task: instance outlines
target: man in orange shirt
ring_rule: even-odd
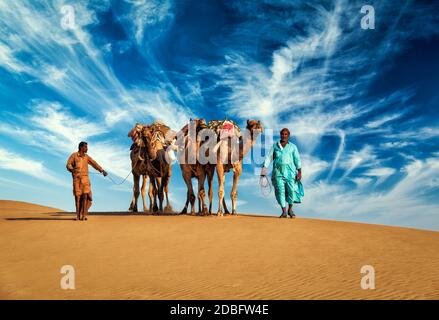
[[[87,155],[88,147],[87,142],[83,141],[79,143],[78,152],[74,152],[69,158],[66,165],[67,170],[72,173],[73,181],[73,192],[75,199],[75,204],[77,217],[76,220],[87,220],[88,209],[92,206],[92,197],[91,186],[88,174],[88,165],[90,165],[105,176],[107,176],[107,172],[100,167],[91,157]]]

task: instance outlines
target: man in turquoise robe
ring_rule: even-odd
[[[279,142],[275,143],[271,148],[265,159],[261,175],[266,175],[269,166],[273,161],[272,181],[275,191],[276,199],[282,209],[282,213],[281,218],[286,218],[286,204],[289,204],[288,214],[291,218],[295,217],[293,210],[293,203],[301,203],[301,198],[304,194],[301,182],[301,161],[297,146],[289,141],[290,132],[287,128],[283,128],[280,133],[281,138]]]

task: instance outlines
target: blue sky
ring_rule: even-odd
[[[89,141],[89,154],[120,182],[130,170],[128,130],[137,122],[147,123],[159,118],[178,131],[190,117],[203,117],[208,120],[229,117],[243,126],[248,118],[260,119],[265,127],[276,131],[287,126],[302,155],[305,199],[296,209],[299,216],[385,224],[439,230],[439,155],[438,144],[439,62],[439,4],[433,1],[190,1],[18,1],[0,0],[0,198],[28,201],[73,210],[70,174],[65,169],[65,161],[81,140]],[[265,198],[258,189],[257,164],[245,164],[238,191],[238,212],[280,214],[273,195]],[[127,210],[131,197],[131,177],[124,185],[116,186],[102,176],[92,175],[94,210]],[[186,192],[178,165],[174,164],[170,190],[173,208],[181,210]],[[375,30],[365,30],[360,27],[361,7],[366,4],[375,6]],[[63,29],[61,8],[68,4],[74,8],[76,29]],[[226,195],[230,193],[232,176],[227,176]],[[217,206],[215,181],[214,211]]]

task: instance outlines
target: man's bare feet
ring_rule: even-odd
[[[293,211],[294,210],[288,210],[288,216],[291,218],[295,218],[296,216]]]

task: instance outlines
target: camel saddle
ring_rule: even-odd
[[[223,139],[235,136],[239,138],[242,136],[241,131],[239,127],[235,122],[231,120],[226,119],[224,120],[211,120],[207,125],[208,128],[214,130],[218,137],[218,139]]]

